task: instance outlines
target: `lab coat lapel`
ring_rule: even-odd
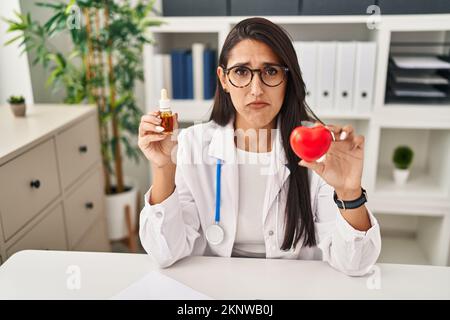
[[[265,223],[269,210],[273,204],[282,188],[285,182],[290,175],[290,171],[287,166],[288,162],[285,153],[282,143],[280,128],[280,117],[278,117],[277,123],[277,127],[275,131],[275,136],[273,139],[272,152],[268,175],[267,180],[268,178],[265,197],[265,201],[263,207],[263,226]]]

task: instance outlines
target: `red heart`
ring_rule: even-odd
[[[327,152],[331,144],[332,138],[331,132],[325,127],[321,125],[313,127],[297,126],[292,132],[290,136],[290,143],[291,147],[296,154],[302,159],[308,162],[311,162],[317,160]]]

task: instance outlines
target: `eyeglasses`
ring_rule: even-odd
[[[280,65],[268,65],[261,69],[251,69],[245,66],[239,66],[239,65],[227,69],[223,66],[221,66],[228,77],[231,84],[236,87],[241,88],[247,87],[251,82],[254,76],[254,72],[258,72],[261,80],[264,84],[270,87],[275,87],[281,84],[286,78],[287,73],[289,70],[288,68]]]

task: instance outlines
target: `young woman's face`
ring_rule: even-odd
[[[277,86],[271,87],[263,83],[259,73],[254,73],[253,78],[248,86],[241,88],[234,86],[231,82],[233,76],[230,74],[227,76],[222,68],[218,66],[217,74],[225,91],[229,92],[233,104],[237,112],[237,117],[236,121],[247,128],[259,129],[260,128],[275,127],[275,118],[282,106],[285,94],[287,77]],[[267,69],[272,65],[281,65],[281,61],[268,45],[262,42],[248,39],[239,42],[230,52],[229,59],[226,68],[229,69],[237,65],[243,65],[251,69],[259,69],[263,71],[265,66],[269,75],[274,73],[273,69]],[[245,74],[245,69],[238,70],[234,69],[229,73],[237,72],[234,77]],[[257,101],[267,103],[263,105],[256,105],[251,103]]]

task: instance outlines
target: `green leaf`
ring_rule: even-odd
[[[40,2],[36,2],[35,5],[40,7],[44,7],[56,9],[60,9],[64,7],[66,5],[62,3],[56,3]]]
[[[14,37],[3,44],[6,46],[11,44],[17,40],[23,37],[22,33],[21,35],[19,35],[15,37]]]

